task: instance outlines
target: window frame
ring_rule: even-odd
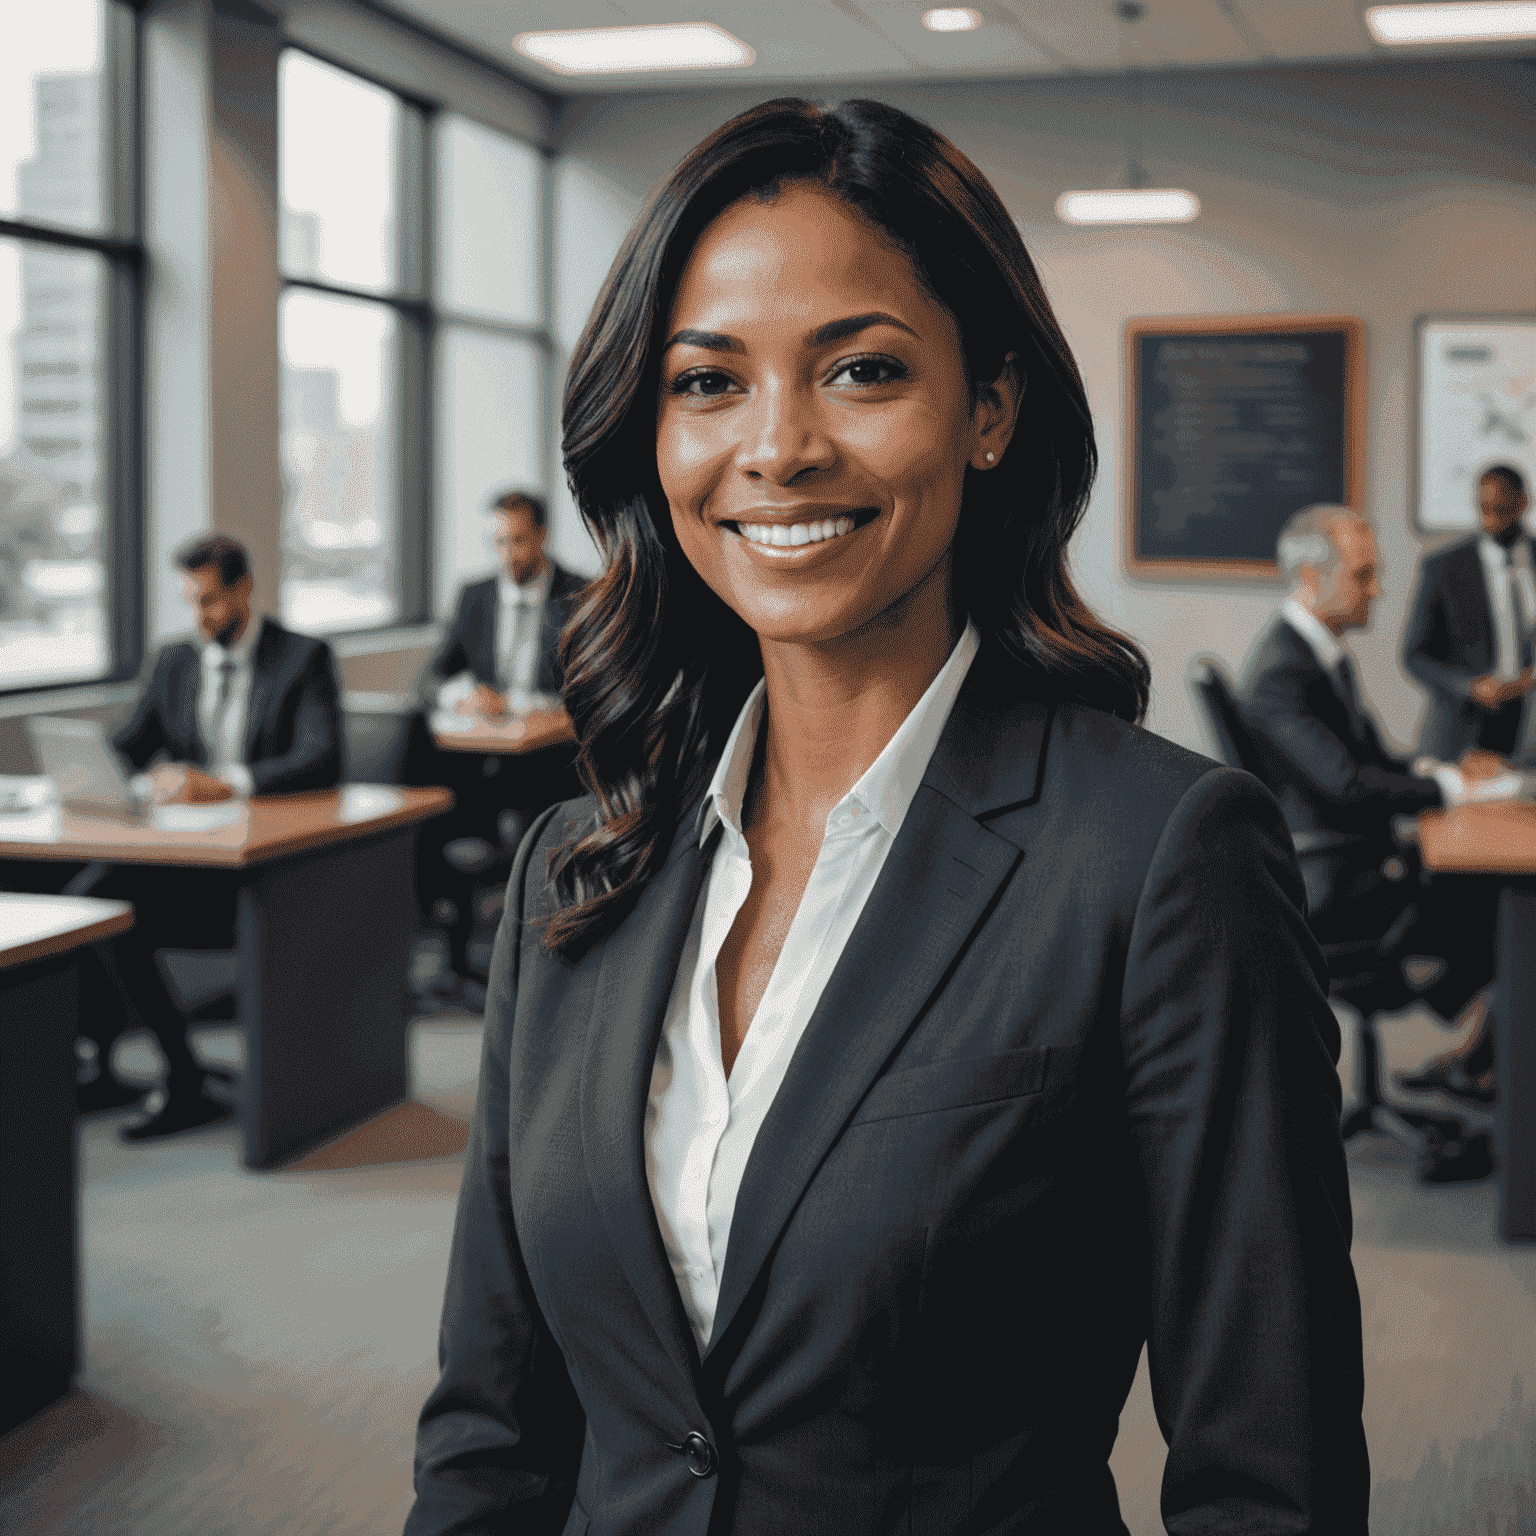
[[[555,348],[553,340],[551,223],[553,199],[552,152],[548,146],[411,91],[343,59],[283,34],[278,57],[291,50],[387,92],[398,103],[401,115],[396,180],[397,218],[394,285],[383,291],[288,274],[279,261],[279,299],[293,289],[384,306],[393,313],[397,324],[392,403],[396,436],[394,494],[398,612],[394,618],[378,625],[325,631],[329,641],[363,639],[438,621],[435,593],[438,523],[443,510],[436,455],[437,363],[440,333],[447,325],[477,330],[533,343],[540,355],[539,429],[544,469],[542,490],[548,492]],[[440,122],[454,116],[529,147],[539,156],[540,318],[534,325],[496,321],[441,303],[436,294],[437,133]],[[278,220],[285,212],[281,183],[277,188]]]
[[[143,136],[143,29],[140,8],[130,0],[103,0],[103,229],[95,234],[35,219],[0,215],[0,238],[54,250],[94,253],[104,259],[100,376],[102,397],[100,489],[108,670],[95,676],[10,685],[0,679],[0,701],[122,684],[138,676],[145,655],[146,577],[144,562],[147,495],[145,446],[145,338],[148,261],[143,235],[144,177]]]

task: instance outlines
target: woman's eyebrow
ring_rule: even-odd
[[[688,345],[714,351],[733,352],[745,352],[745,346],[738,338],[720,333],[685,328],[678,331],[667,341],[665,351],[677,345]]]
[[[875,325],[886,324],[905,331],[916,339],[921,339],[911,327],[887,312],[874,311],[828,322],[816,330],[810,339],[813,345],[820,346],[845,339]],[[746,349],[741,339],[725,334],[685,327],[673,334],[666,343],[665,351],[677,345],[687,345],[718,352],[742,353]]]
[[[863,330],[879,324],[889,325],[905,331],[916,339],[921,339],[913,329],[889,313],[874,311],[829,322],[818,329],[812,339],[814,344],[821,345],[845,339]]]

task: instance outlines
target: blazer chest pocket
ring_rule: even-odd
[[[1040,1093],[1045,1086],[1050,1049],[1039,1047],[976,1057],[945,1060],[889,1073],[874,1084],[853,1121],[854,1125],[998,1102]]]

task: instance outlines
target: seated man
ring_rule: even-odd
[[[184,595],[196,615],[199,639],[169,645],[159,654],[148,685],[113,742],[132,767],[145,770],[140,781],[158,803],[196,803],[331,787],[341,779],[342,759],[338,684],[330,648],[323,642],[289,631],[272,618],[252,615],[252,578],[245,549],[232,538],[216,535],[198,539],[177,554]],[[136,909],[134,929],[97,949],[104,969],[128,1010],[155,1034],[168,1065],[159,1101],[141,1122],[122,1131],[129,1141],[163,1136],[220,1118],[229,1111],[206,1093],[205,1075],[188,1048],[185,1019],[170,993],[155,956],[163,948],[229,948],[234,942],[235,881],[228,872],[189,867],[92,864],[68,884],[69,892],[130,900]],[[97,1046],[100,1075],[81,1092],[83,1109],[110,1107],[134,1096],[110,1076],[110,1051],[121,1021],[111,1010],[94,1011],[84,1020]]]
[[[558,708],[562,679],[558,640],[585,584],[582,578],[557,566],[544,552],[547,533],[545,508],[541,498],[516,490],[499,494],[488,509],[499,571],[460,589],[454,617],[427,668],[422,687],[425,707],[497,718],[544,704]],[[443,862],[441,850],[456,839],[477,838],[496,845],[502,812],[515,812],[522,826],[551,803],[578,794],[572,744],[562,742],[508,759],[457,753],[441,753],[435,777],[455,791],[455,810],[423,835],[422,880],[431,889],[449,891],[456,914],[448,929],[450,969],[459,980],[472,979],[467,953],[472,924],[468,882]]]
[[[1420,911],[1406,952],[1440,957],[1446,968],[1422,996],[1444,1019],[1453,1019],[1492,978],[1495,888],[1472,878],[1437,880],[1429,887],[1387,878],[1381,867],[1394,851],[1392,820],[1443,803],[1435,779],[1413,772],[1409,762],[1387,751],[1358,691],[1344,635],[1369,624],[1371,602],[1379,595],[1376,544],[1370,525],[1350,508],[1317,505],[1296,514],[1281,532],[1277,553],[1292,590],[1250,659],[1242,682],[1243,707],[1263,769],[1304,857],[1310,926],[1322,943],[1382,937],[1412,902]],[[1486,765],[1471,758],[1462,767],[1476,773]]]

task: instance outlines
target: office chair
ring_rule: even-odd
[[[1347,942],[1319,942],[1329,970],[1329,996],[1349,1005],[1360,1017],[1359,1102],[1340,1118],[1343,1140],[1372,1129],[1384,1131],[1418,1157],[1427,1157],[1434,1143],[1459,1139],[1463,1134],[1462,1122],[1455,1117],[1394,1108],[1383,1097],[1378,1016],[1399,1010],[1413,1000],[1414,994],[1403,979],[1402,963],[1410,955],[1405,946],[1418,915],[1410,903],[1380,938]],[[1218,659],[1202,655],[1191,664],[1190,683],[1224,762],[1266,782],[1262,760],[1226,673]],[[1293,834],[1298,861],[1304,868],[1310,860],[1365,852],[1367,839],[1340,834]],[[1381,875],[1394,882],[1410,878],[1409,861],[1396,853],[1382,860]]]

